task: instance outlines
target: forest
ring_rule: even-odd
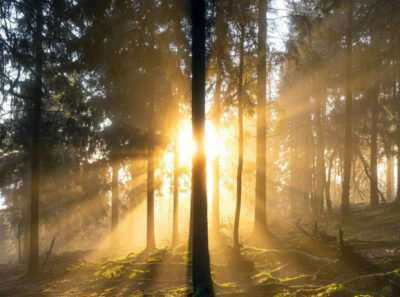
[[[391,297],[400,297],[400,0],[0,0],[0,297],[160,296]]]

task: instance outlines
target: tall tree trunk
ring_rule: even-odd
[[[400,105],[397,101],[397,150],[397,187],[396,191],[395,202],[400,205]],[[394,73],[393,94],[394,98],[398,100],[400,99],[400,98],[397,98],[397,93],[398,95],[397,88],[397,83],[395,73]]]
[[[305,168],[305,178],[306,182],[305,189],[304,193],[310,205],[312,212],[314,218],[318,218],[318,207],[315,198],[315,189],[314,184],[315,186],[314,180],[315,172],[314,155],[315,157],[314,138],[312,132],[312,123],[311,114],[308,112],[306,112],[305,125]],[[310,101],[307,96],[307,100],[306,104],[310,106]],[[311,107],[308,107],[307,110],[311,110]]]
[[[332,171],[333,163],[335,159],[335,149],[333,152],[330,160],[329,163],[328,173],[325,186],[325,192],[326,202],[327,206],[328,214],[332,214],[332,204],[330,196],[331,180]]]
[[[174,170],[173,193],[173,227],[172,246],[176,246],[178,244],[179,224],[179,189],[179,136],[178,132],[176,132],[174,144]]]
[[[390,144],[388,146],[389,148],[386,156],[387,160],[387,200],[389,201],[393,200],[394,192],[394,182],[393,184],[394,178],[394,173],[393,175],[394,168],[392,152],[393,146],[390,140],[389,139]]]
[[[212,232],[215,237],[218,238],[220,234],[220,210],[219,203],[220,205],[219,196],[219,166],[220,168],[219,159],[219,155],[218,153],[213,161],[213,188],[212,211]],[[217,73],[216,85],[215,98],[214,97],[215,110],[214,127],[216,131],[217,136],[217,140],[219,143],[220,133],[220,103],[221,77],[221,73],[219,69]]]
[[[332,169],[332,160],[328,171],[329,176],[328,178],[325,173],[325,180],[326,181],[324,189],[325,189],[325,197],[327,208],[328,214],[332,214],[332,205],[330,193],[331,177],[330,177]],[[323,127],[327,127],[327,96],[325,92],[324,97],[322,103],[322,119]],[[332,158],[335,157],[333,153]],[[324,146],[324,152],[325,150],[325,144]]]
[[[400,106],[399,102],[397,102],[398,109],[397,112],[397,185],[396,200],[396,204],[400,205]],[[399,100],[400,98],[397,98],[397,92],[395,92],[395,97],[398,101]],[[395,88],[396,90],[396,85]]]
[[[147,156],[147,227],[146,250],[153,250],[156,248],[155,237],[155,225],[154,202],[154,179],[155,147],[155,129],[154,125],[155,113],[155,95],[153,89],[153,94],[150,94],[148,105],[148,123]],[[149,25],[149,40],[150,54],[155,55],[155,38],[156,26],[155,19],[151,19]],[[149,79],[151,80],[152,87],[155,88],[156,84],[154,80],[156,77],[155,65],[153,60],[149,60],[150,75]],[[148,5],[147,9],[154,10],[156,6],[156,0],[145,1]]]
[[[148,127],[147,153],[147,234],[146,249],[150,250],[154,250],[156,247],[155,240],[154,217],[154,147],[155,149],[154,142],[154,98],[152,94],[151,96],[148,108],[148,114],[149,118]]]
[[[114,248],[118,247],[119,243],[119,187],[119,167],[120,169],[119,161],[115,160],[112,159],[112,194],[111,217],[111,243],[109,247]]]
[[[379,98],[380,76],[380,61],[378,57],[378,48],[376,32],[371,32],[371,55],[373,58],[373,65],[371,65],[371,78],[372,86],[370,90],[369,95],[371,103],[370,105],[371,109],[371,133],[370,164],[371,171],[370,188],[370,205],[375,206],[379,204],[378,187],[378,118]]]
[[[226,26],[223,16],[223,7],[221,1],[216,1],[216,68],[217,66],[216,75],[216,81],[214,102],[215,108],[215,112],[213,120],[217,138],[218,146],[219,148],[220,136],[220,128],[221,106],[222,71],[223,71],[222,65],[223,53],[225,46],[224,39],[225,41],[225,34],[224,30]],[[212,211],[212,232],[216,239],[220,234],[220,195],[219,185],[220,181],[219,176],[220,158],[218,153],[213,161],[213,188]]]
[[[349,197],[350,193],[351,162],[352,158],[352,91],[351,80],[352,72],[351,74],[352,62],[352,23],[353,5],[352,0],[347,0],[347,22],[346,45],[346,72],[345,76],[346,86],[345,111],[345,141],[344,164],[344,173],[342,195],[341,203],[342,217],[343,219],[347,219],[350,215],[350,201]]]
[[[303,166],[300,166],[301,154],[301,141],[303,138],[299,134],[300,130],[298,129],[300,117],[299,117],[298,113],[292,111],[290,116],[287,118],[290,118],[289,126],[290,136],[290,181],[289,194],[290,214],[292,217],[297,216],[302,213],[304,214],[304,188],[304,184],[301,180],[304,176],[301,171]]]
[[[400,205],[400,137],[398,137],[397,144],[397,185],[396,200],[396,204]],[[398,111],[399,115],[398,117],[399,117],[397,126],[398,132],[400,129],[400,111]]]
[[[22,255],[21,240],[22,234],[21,230],[23,222],[23,219],[21,218],[18,223],[18,263],[22,263]]]
[[[299,192],[299,185],[297,181],[298,176],[297,173],[298,167],[297,159],[297,155],[294,138],[294,133],[293,124],[291,121],[290,126],[290,161],[290,190],[289,192],[290,214],[292,217],[297,214],[298,210],[296,206],[296,197],[298,200]]]
[[[192,242],[191,246],[192,250],[192,277],[194,290],[195,294],[212,294],[212,284],[208,243],[207,214],[207,197],[206,174],[205,137],[205,94],[206,62],[205,43],[206,39],[205,20],[205,15],[206,9],[205,0],[193,0],[191,4],[192,34],[192,125],[194,141],[197,149],[192,160]]]
[[[135,247],[135,232],[134,234],[135,226],[135,222],[136,202],[136,198],[134,192],[132,192],[129,198],[129,207],[130,211],[129,220],[129,229],[131,233],[132,236],[130,237],[129,244],[133,247],[131,248]],[[134,179],[135,181],[135,162],[133,158],[133,156],[129,166],[131,180],[130,183],[131,190],[135,188]]]
[[[242,184],[243,157],[243,78],[244,56],[244,28],[241,29],[240,52],[239,54],[240,58],[239,69],[238,102],[238,133],[239,137],[238,146],[238,157],[237,180],[237,197],[235,214],[234,223],[233,246],[234,250],[239,250],[239,224],[241,208]]]
[[[254,236],[261,236],[267,232],[266,205],[266,125],[266,45],[267,23],[266,19],[267,7],[267,0],[259,0],[258,25],[258,41],[257,76],[257,116],[256,161],[256,191],[255,208],[254,231]]]
[[[43,61],[42,32],[43,34],[43,5],[42,0],[38,0],[35,2],[36,6],[36,26],[33,39],[35,46],[35,91],[33,101],[33,138],[32,143],[31,186],[30,221],[30,249],[28,271],[30,274],[34,274],[38,272],[39,258],[39,198],[40,168],[40,136],[41,116],[42,94]]]
[[[218,238],[220,234],[220,208],[219,203],[220,205],[219,192],[219,167],[220,169],[219,160],[219,155],[216,155],[214,160],[213,161],[213,189],[212,210],[212,232],[215,237]],[[219,124],[218,126],[214,126],[215,130],[216,130],[217,138],[219,138]]]
[[[30,243],[29,239],[30,229],[30,201],[29,197],[30,189],[29,184],[30,175],[31,175],[29,171],[24,174],[24,181],[23,179],[24,186],[24,196],[22,213],[23,221],[23,261],[24,263],[28,263],[29,257],[29,253]]]
[[[400,99],[398,96],[398,92],[396,74],[396,64],[398,69],[400,66],[399,61],[394,60],[396,61],[393,64],[393,95],[396,101],[397,105],[397,128],[396,126],[397,132],[397,143],[396,141],[397,149],[397,185],[395,203],[400,206],[400,102],[398,102]]]
[[[370,163],[371,172],[370,187],[370,205],[375,206],[379,204],[378,189],[378,185],[377,162],[377,156],[378,146],[377,142],[378,132],[378,99],[377,94],[374,87],[374,90],[371,95],[372,95],[371,100],[371,140]]]
[[[321,215],[323,213],[324,199],[324,191],[326,183],[325,162],[325,142],[323,133],[322,115],[321,117],[322,109],[322,92],[316,96],[316,108],[315,115],[317,130],[317,153],[316,158],[317,156],[316,173],[316,195],[317,207],[318,207],[317,211],[317,215]]]

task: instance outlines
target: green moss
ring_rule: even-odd
[[[326,286],[320,288],[314,289],[301,289],[297,291],[292,295],[290,296],[301,297],[309,296],[318,297],[353,297],[357,295],[357,293],[344,286],[343,284],[342,284],[333,283]]]
[[[279,280],[283,283],[289,285],[298,285],[310,283],[313,279],[314,277],[314,275],[298,275],[300,276],[293,277],[289,277]]]
[[[393,271],[386,274],[387,277],[394,281],[399,282],[400,282],[400,269],[397,269]]]
[[[141,275],[142,275],[146,272],[144,270],[138,269],[133,269],[129,270],[131,271],[128,277],[130,279],[134,279]]]
[[[334,283],[327,287],[327,288],[325,292],[327,295],[328,296],[339,296],[345,292],[347,292],[342,284],[336,284]]]
[[[271,275],[271,273],[267,271],[263,271],[257,274],[252,277],[253,281],[257,284],[263,284],[275,282],[280,282],[281,280]]]

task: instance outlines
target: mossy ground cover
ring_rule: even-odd
[[[351,224],[341,226],[338,216],[322,218],[323,231],[332,236],[337,236],[339,226],[343,231],[345,243],[353,247],[355,252],[367,261],[368,266],[358,267],[341,258],[340,246],[337,241],[324,242],[314,241],[302,233],[294,224],[271,226],[271,230],[283,244],[281,249],[265,247],[255,247],[244,244],[239,255],[232,259],[230,245],[226,243],[211,247],[211,258],[219,261],[213,261],[212,268],[215,294],[219,296],[255,296],[306,297],[311,296],[326,297],[369,296],[396,297],[400,296],[400,215],[381,208],[356,210]],[[88,252],[78,252],[52,256],[42,273],[32,277],[24,277],[24,267],[18,264],[2,265],[0,269],[0,296],[20,297],[29,296],[63,296],[67,297],[92,296],[188,296],[191,291],[189,280],[191,267],[188,263],[188,253],[185,247],[174,249],[161,249],[150,252],[146,251],[105,259],[100,257],[94,262],[89,261]],[[303,225],[304,230],[312,230],[313,223]]]

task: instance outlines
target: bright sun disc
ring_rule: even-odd
[[[192,157],[195,152],[196,148],[194,142],[192,134],[192,129],[190,121],[186,121],[180,129],[179,134],[179,161],[181,165],[187,165],[191,163]],[[214,127],[210,121],[206,121],[206,135],[205,140],[206,152],[207,158],[211,160],[215,158],[219,153],[219,143],[216,131]]]

